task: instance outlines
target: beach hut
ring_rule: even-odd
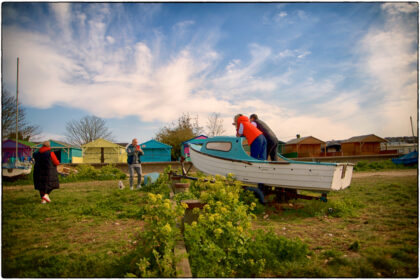
[[[2,163],[5,163],[10,161],[14,162],[15,161],[16,153],[16,140],[14,139],[7,139],[2,142]],[[36,145],[36,144],[28,141],[18,140],[18,156],[20,161],[30,160],[32,157],[32,147]]]
[[[321,151],[321,147],[325,146],[325,142],[316,138],[312,136],[302,137],[298,136],[298,138],[288,141],[284,146],[284,156],[296,158],[297,157],[316,157],[324,155]]]
[[[127,155],[124,147],[117,144],[101,138],[99,138],[82,146],[83,163],[126,163],[127,159]]]
[[[380,154],[381,148],[381,144],[388,141],[373,134],[368,134],[370,135],[355,136],[341,142],[341,150],[345,156],[348,155],[367,155]]]
[[[81,148],[61,141],[53,140],[49,139],[51,140],[47,140],[50,142],[51,151],[54,152],[57,158],[62,164],[69,163],[77,163],[81,162],[82,156],[82,150]],[[42,147],[42,143],[40,143],[33,147],[34,150],[38,149]]]
[[[204,135],[200,135],[198,136],[193,138],[185,141],[181,143],[181,156],[185,158],[186,161],[190,161],[189,148],[189,143],[194,144],[201,145],[204,141],[204,140],[208,138],[208,137]]]
[[[277,151],[279,154],[283,154],[284,153],[284,149],[286,142],[284,142],[280,140],[278,140],[278,146]]]
[[[166,144],[160,142],[156,140],[153,139],[146,142],[140,144],[141,149],[145,152],[143,156],[141,156],[141,161],[144,162],[164,162],[171,161],[171,151],[172,147]]]

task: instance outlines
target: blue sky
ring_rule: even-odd
[[[18,2],[2,4],[2,70],[3,88],[12,93],[16,93],[16,57],[20,59],[19,98],[26,110],[29,122],[42,126],[42,139],[64,140],[66,122],[88,115],[95,115],[105,119],[117,142],[128,142],[136,136],[140,142],[151,140],[160,128],[176,121],[184,112],[197,117],[205,133],[209,115],[220,113],[227,135],[234,135],[231,118],[238,113],[249,115],[255,113],[272,127],[280,140],[287,141],[299,134],[307,136],[311,135],[325,141],[373,133],[381,137],[411,135],[410,115],[417,131],[418,93],[418,6],[416,2],[370,3],[155,3],[37,3]]]

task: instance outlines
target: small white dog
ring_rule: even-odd
[[[122,189],[120,190],[124,189],[124,186],[122,181],[119,181],[119,189]]]

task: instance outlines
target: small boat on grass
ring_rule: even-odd
[[[243,148],[243,138],[223,136],[219,136],[206,139],[202,145],[190,144],[190,153],[191,161],[196,168],[205,173],[213,175],[226,175],[230,173],[234,174],[236,179],[245,183],[256,184],[262,184],[270,186],[299,190],[307,190],[321,192],[325,193],[332,190],[341,190],[350,186],[354,164],[348,163],[304,162],[287,159],[279,155],[281,161],[274,161],[258,160],[248,155]]]
[[[396,164],[412,165],[417,164],[418,164],[418,153],[417,151],[413,151],[413,152],[407,154],[395,159],[392,159],[392,162]]]
[[[27,175],[31,173],[32,165],[30,162],[26,162],[16,161],[17,162],[10,163],[6,163],[2,164],[2,176],[11,178],[14,177]]]

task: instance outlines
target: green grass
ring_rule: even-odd
[[[34,190],[32,186],[20,187],[3,187],[2,216],[2,277],[124,277],[124,262],[132,261],[123,259],[133,250],[133,236],[142,226],[141,213],[142,193],[137,191],[131,191],[127,188],[121,191],[117,189],[117,181],[103,181],[98,184],[97,182],[62,184],[60,190],[54,190],[51,194],[52,204],[41,204],[38,192]]]
[[[61,183],[78,182],[83,182],[95,180],[112,180],[116,179],[123,180],[127,177],[125,173],[112,164],[104,166],[99,169],[94,168],[91,164],[79,164],[74,170],[78,173],[71,173],[67,175],[58,174],[59,180]],[[7,178],[3,177],[3,185],[6,186],[29,185],[33,184],[33,167],[30,174],[23,176],[19,176],[15,178]]]
[[[417,177],[413,176],[404,177],[378,176],[371,177],[354,178],[350,187],[342,191],[329,193],[327,204],[319,201],[296,200],[282,206],[280,212],[268,212],[261,214],[254,226],[260,228],[274,228],[276,232],[287,237],[300,237],[308,243],[312,253],[308,256],[309,262],[301,263],[298,269],[294,266],[281,268],[277,271],[273,271],[269,276],[310,277],[418,277],[418,200]],[[263,219],[269,213],[269,218]]]
[[[416,176],[373,176],[353,179],[350,187],[342,191],[328,193],[328,202],[301,200],[291,201],[278,209],[266,208],[253,223],[253,229],[273,230],[277,234],[292,240],[301,239],[308,247],[308,253],[303,259],[286,261],[280,266],[274,265],[262,273],[262,277],[418,277],[418,193]],[[37,191],[31,186],[3,186],[2,205],[2,276],[15,278],[56,277],[123,277],[130,267],[138,261],[134,258],[138,232],[143,228],[142,214],[145,196],[143,191],[118,190],[118,180],[104,181],[80,182],[61,184],[61,188],[51,193],[52,203],[42,205]],[[128,179],[123,183],[128,186]]]
[[[358,162],[357,163],[354,167],[355,172],[356,171],[376,171],[380,170],[405,169],[417,169],[418,165],[416,164],[409,165],[397,164],[393,163],[391,159],[387,159],[389,160],[373,161],[371,162],[366,160],[362,160]]]

